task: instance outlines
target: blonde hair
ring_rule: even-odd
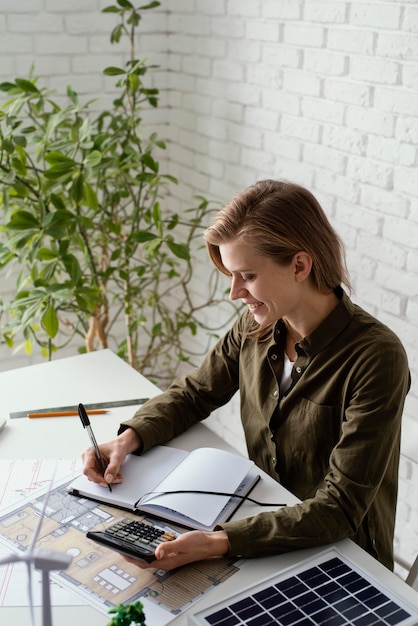
[[[228,242],[234,241],[249,245],[257,252],[272,259],[279,264],[288,265],[298,251],[306,251],[312,258],[311,280],[318,290],[327,294],[343,283],[351,292],[351,286],[345,261],[344,245],[332,227],[318,201],[307,189],[292,183],[270,180],[263,180],[238,193],[216,214],[212,225],[203,233],[210,258],[215,265],[223,274],[230,275],[222,263],[219,246]]]

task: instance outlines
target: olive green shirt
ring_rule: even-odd
[[[351,301],[342,289],[338,288],[339,303],[327,318],[308,336],[296,344],[297,358],[292,370],[292,385],[283,395],[280,388],[283,366],[286,329],[282,321],[278,321],[270,338],[266,340],[253,340],[246,335],[253,317],[246,311],[192,374],[180,378],[164,393],[145,404],[121,429],[132,426],[142,438],[144,451],[178,435],[228,401],[239,388],[242,420],[249,456],[256,464],[300,499],[301,503],[241,520],[221,524],[228,536],[231,556],[257,557],[330,543],[349,537],[388,567],[393,568],[393,539],[397,494],[401,420],[404,400],[411,383],[405,350],[394,333]]]

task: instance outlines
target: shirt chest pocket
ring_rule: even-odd
[[[329,455],[340,438],[341,426],[341,412],[339,406],[333,406],[319,405],[306,398],[299,398],[297,404],[287,413],[283,411],[280,422],[275,433],[275,439],[279,454],[286,467],[286,472],[305,467],[307,472],[312,472],[322,477],[328,466]]]

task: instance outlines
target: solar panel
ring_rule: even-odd
[[[412,626],[418,623],[418,611],[403,600],[396,597],[394,593],[375,581],[334,548],[280,573],[209,608],[189,616],[188,621],[190,626],[270,626],[277,624],[284,626],[343,626],[347,625],[362,626]]]

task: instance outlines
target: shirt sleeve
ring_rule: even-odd
[[[200,366],[188,375],[178,378],[165,392],[150,400],[137,411],[133,418],[121,424],[119,434],[129,427],[133,428],[138,434],[143,443],[141,452],[145,451],[155,445],[164,443],[181,434],[197,422],[203,420],[215,409],[227,403],[238,389],[238,369],[241,340],[246,323],[245,313],[214,347],[205,358]]]

